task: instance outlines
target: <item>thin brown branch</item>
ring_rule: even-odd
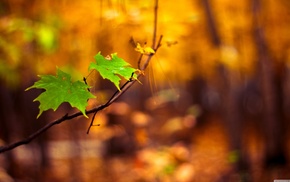
[[[138,65],[138,69],[142,70],[141,69],[141,63],[143,56],[143,54],[141,54],[138,60],[138,64],[136,65]]]
[[[91,122],[88,128],[87,133],[88,135],[90,130],[90,129],[93,125],[94,120],[97,113],[98,112],[95,112],[91,120]]]
[[[157,31],[158,15],[158,0],[155,0],[154,14],[154,18],[153,33],[152,48],[154,49],[155,47],[157,35]]]
[[[147,59],[144,63],[142,67],[141,66],[140,70],[143,71],[148,67],[149,63],[154,55],[152,52],[150,55],[148,55]],[[158,41],[158,43],[156,47],[157,48],[153,48],[155,52],[156,54],[156,52],[159,48],[161,45],[161,43],[163,36],[161,35]]]

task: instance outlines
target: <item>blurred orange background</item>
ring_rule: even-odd
[[[290,3],[286,0],[235,0],[214,0],[172,1],[158,0],[158,12],[157,37],[163,35],[162,45],[154,56],[140,84],[136,84],[131,88],[113,105],[97,114],[95,123],[101,125],[92,127],[90,134],[85,134],[91,120],[83,118],[77,118],[55,126],[31,143],[0,155],[0,181],[98,181],[102,182],[121,181],[160,181],[164,182],[217,181],[272,181],[276,179],[290,179],[289,133],[290,83]],[[37,75],[55,74],[57,67],[71,74],[74,80],[81,80],[86,76],[93,92],[98,98],[89,101],[88,110],[108,100],[115,91],[114,85],[106,80],[102,80],[97,72],[89,73],[88,67],[94,56],[100,51],[104,56],[115,53],[136,68],[139,56],[131,40],[150,47],[152,43],[155,0],[139,0],[56,1],[48,0],[1,0],[0,8],[0,145],[6,145],[25,138],[46,124],[68,113],[76,112],[67,104],[63,104],[56,112],[47,111],[36,121],[39,103],[32,101],[42,92],[39,90],[23,91],[38,79]]]

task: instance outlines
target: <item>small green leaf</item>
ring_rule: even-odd
[[[39,101],[40,105],[39,107],[40,111],[37,118],[41,115],[43,111],[45,111],[49,109],[53,109],[54,111],[58,108],[61,103],[67,102],[73,107],[75,107],[81,111],[86,118],[87,116],[85,110],[88,103],[87,100],[91,98],[95,98],[95,96],[88,91],[89,86],[84,83],[80,81],[72,82],[70,75],[64,72],[57,68],[57,72],[56,76],[50,75],[41,75],[40,80],[34,83],[34,85],[26,89],[27,90],[34,88],[41,89],[45,89],[45,91],[38,96],[34,101]]]
[[[119,84],[122,77],[127,80],[128,80],[133,76],[134,79],[138,79],[137,78],[136,74],[132,74],[139,70],[132,68],[130,64],[117,56],[117,53],[114,53],[109,56],[106,57],[102,56],[100,52],[94,57],[96,61],[96,62],[90,64],[89,69],[89,70],[93,69],[97,70],[104,79],[107,79],[114,83],[115,86],[120,90]]]

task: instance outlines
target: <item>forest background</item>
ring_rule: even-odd
[[[95,123],[101,125],[92,127],[90,134],[86,134],[90,119],[78,118],[53,127],[29,144],[1,154],[0,159],[0,178],[4,181],[12,180],[33,181],[91,181],[95,179],[99,181],[224,181],[235,180],[272,181],[279,178],[290,179],[289,166],[289,140],[290,72],[289,68],[290,54],[290,3],[286,0],[260,0],[216,1],[212,0],[194,1],[182,0],[178,2],[159,0],[157,35],[163,35],[162,45],[150,63],[149,67],[141,79],[142,84],[135,84],[113,105],[97,114]],[[36,120],[39,103],[32,101],[40,94],[40,90],[23,91],[39,79],[36,75],[55,74],[56,66],[73,75],[73,79],[81,79],[85,77],[97,99],[89,101],[89,108],[105,102],[115,91],[114,84],[102,79],[95,71],[89,74],[87,67],[100,50],[104,56],[117,52],[119,56],[136,67],[139,53],[135,51],[136,43],[151,46],[152,40],[155,1],[104,0],[94,1],[58,1],[44,0],[40,1],[2,0],[0,4],[0,127],[0,145],[6,145],[25,138],[49,122],[73,111],[68,105],[64,104],[55,112],[49,110]]]

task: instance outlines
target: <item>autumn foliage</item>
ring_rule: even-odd
[[[105,103],[129,81],[138,79],[139,84],[135,84],[107,108],[98,110],[91,125],[92,111],[88,117],[78,117],[64,122],[53,127],[28,144],[0,154],[0,181],[34,181],[127,181],[272,181],[276,179],[290,179],[289,166],[289,137],[290,51],[290,3],[286,0],[260,0],[182,1],[149,0],[125,1],[105,0],[69,1],[65,0],[57,1],[44,0],[40,1],[6,0],[0,2],[0,146],[4,146],[27,137],[47,124],[65,115],[77,112],[72,106],[77,108],[83,113]],[[57,103],[57,107],[52,103],[58,101],[52,96],[56,94],[66,96],[62,100],[69,102],[79,96],[57,92],[61,85],[71,92],[77,86],[86,94],[80,105],[79,101],[74,105]],[[56,80],[60,85],[53,85],[53,94],[40,96],[51,88],[38,86],[45,79]],[[100,60],[106,63],[116,63],[113,74],[107,72],[113,65],[101,67],[96,60]],[[140,69],[148,56],[153,56],[146,70]],[[32,100],[41,101],[44,96],[44,103],[54,105],[47,107]],[[158,51],[154,50],[158,43],[159,36],[161,40]],[[37,89],[24,90],[28,87],[46,89],[46,91]],[[155,19],[158,25],[154,30]],[[89,125],[90,133],[86,134]]]

